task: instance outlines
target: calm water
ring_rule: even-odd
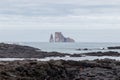
[[[99,50],[99,49],[108,47],[113,46],[120,46],[120,43],[47,43],[43,42],[45,43],[39,42],[24,42],[20,43],[17,43],[17,44],[30,46],[38,48],[42,50],[43,51],[51,52],[54,51],[66,53],[72,53],[70,54],[77,53],[83,53],[90,52],[105,51],[109,51],[107,50]],[[108,58],[111,59],[120,60],[120,57],[108,56],[103,56],[99,57],[95,56],[88,56],[76,57],[72,57],[66,56],[64,57],[54,57],[38,58],[27,58],[28,61],[28,59],[31,60],[46,61],[48,61],[52,59],[53,60],[61,60],[59,59],[68,60],[75,60],[73,61],[87,60],[102,59]],[[0,61],[9,61],[22,60],[26,60],[26,58],[0,58]],[[91,49],[93,50],[85,51],[76,51],[78,50],[75,50],[79,48],[83,48],[81,49],[86,48]],[[111,50],[114,51],[119,51],[120,53],[120,50]]]
[[[49,43],[45,42],[47,43],[43,42],[23,42],[25,43],[20,43],[18,44],[25,45],[35,47],[41,49],[43,51],[51,52],[54,51],[66,53],[72,53],[70,54],[75,53],[84,53],[88,52],[103,51],[109,51],[107,50],[99,50],[99,49],[108,47],[113,46],[120,46],[120,43]],[[93,50],[83,51],[85,50],[79,51],[75,49],[79,49],[77,48],[83,48],[81,49],[86,48],[91,49]],[[113,51],[115,50],[110,50]],[[120,51],[120,50],[116,50],[119,51]]]

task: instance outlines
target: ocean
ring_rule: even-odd
[[[18,44],[23,45],[25,45],[41,49],[43,51],[51,52],[56,51],[54,52],[68,53],[72,54],[75,53],[84,53],[91,52],[106,51],[116,51],[120,52],[120,50],[108,50],[106,49],[102,50],[102,48],[112,47],[116,46],[120,46],[120,43],[111,43],[105,42],[107,43],[103,42],[105,43],[99,43],[87,42],[83,42],[69,43],[55,43],[41,42],[22,42]],[[87,48],[91,50],[75,50],[80,48],[81,49]]]
[[[15,42],[17,43],[13,43],[16,44],[22,45],[29,46],[41,49],[43,51],[52,52],[56,51],[55,52],[67,53],[72,54],[76,53],[77,54],[83,53],[94,52],[102,51],[100,52],[115,51],[120,52],[120,50],[112,50],[104,49],[103,51],[103,48],[118,46],[120,46],[120,43],[110,43],[106,42],[105,44],[105,42],[103,43],[83,42],[76,43],[78,42],[74,43],[56,43],[40,42]],[[27,60],[25,59],[29,60],[27,59],[31,60],[44,61],[48,61],[52,59],[53,60],[61,60],[59,59],[66,60],[75,60],[73,61],[88,60],[103,59],[107,58],[110,59],[119,60],[120,62],[120,57],[118,56],[90,56],[74,57],[66,56],[64,57],[54,57],[38,58],[0,58],[0,61],[8,61],[23,60]],[[87,48],[91,50],[75,50],[80,48],[81,49]]]

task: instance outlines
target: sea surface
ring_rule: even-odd
[[[43,51],[51,52],[56,51],[54,52],[69,53],[71,54],[76,53],[82,53],[93,52],[104,51],[102,52],[109,51],[116,51],[120,52],[120,50],[107,50],[106,48],[109,47],[120,46],[120,43],[111,43],[105,42],[107,43],[103,42],[105,43],[95,43],[91,42],[93,43],[87,42],[83,42],[69,43],[55,43],[41,42],[22,42],[18,44],[23,45],[25,45],[30,46],[41,49]],[[76,50],[80,48],[81,49],[87,48],[91,50]],[[106,49],[103,50],[104,47]]]
[[[120,46],[120,43],[111,43],[105,42],[107,43],[103,42],[105,43],[92,43],[88,42],[72,43],[56,43],[40,42],[18,42],[13,44],[17,44],[22,45],[29,46],[41,49],[43,51],[51,52],[56,51],[54,52],[68,53],[72,54],[77,53],[79,54],[80,53],[97,52],[100,51],[104,52],[109,51],[115,51],[120,52],[120,50],[110,50],[106,49],[108,47]],[[74,57],[67,56],[63,57],[54,57],[38,58],[0,58],[0,61],[9,61],[24,60],[31,60],[44,61],[48,61],[52,59],[53,60],[61,60],[59,59],[66,60],[75,60],[73,61],[88,60],[103,59],[107,58],[110,59],[119,60],[120,62],[120,57],[118,56],[119,57],[115,56],[100,56],[102,57],[94,56],[90,56]],[[75,50],[80,48],[81,49],[87,48],[91,50]],[[104,51],[103,48],[105,48]]]

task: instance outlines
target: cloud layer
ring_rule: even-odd
[[[40,30],[49,29],[120,29],[120,22],[119,24],[120,18],[120,0],[62,0],[58,1],[54,0],[18,0],[5,0],[0,2],[0,29],[42,29]]]

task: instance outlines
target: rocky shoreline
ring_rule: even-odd
[[[22,61],[4,62],[0,62],[0,80],[119,80],[120,78],[120,61],[118,61],[107,59],[102,59],[104,60],[100,60],[88,61],[89,60],[81,61],[69,61],[59,60],[53,61],[55,60],[47,61],[32,61],[28,60]]]
[[[120,55],[120,53],[118,52],[111,52],[113,51],[105,52],[95,52],[79,54],[70,54],[54,52],[45,52],[40,50],[40,49],[27,46],[23,46],[14,44],[10,44],[0,43],[0,58],[22,58],[26,58],[26,60],[24,59],[24,60],[6,61],[0,61],[0,80],[119,80],[120,78],[120,61],[115,60],[111,59],[104,59],[98,60],[100,59],[92,60],[73,61],[71,60],[55,60],[45,61],[29,60],[29,59],[27,60],[27,58],[39,58],[52,57],[66,57],[64,56],[74,57],[93,56],[112,56],[119,57]]]

